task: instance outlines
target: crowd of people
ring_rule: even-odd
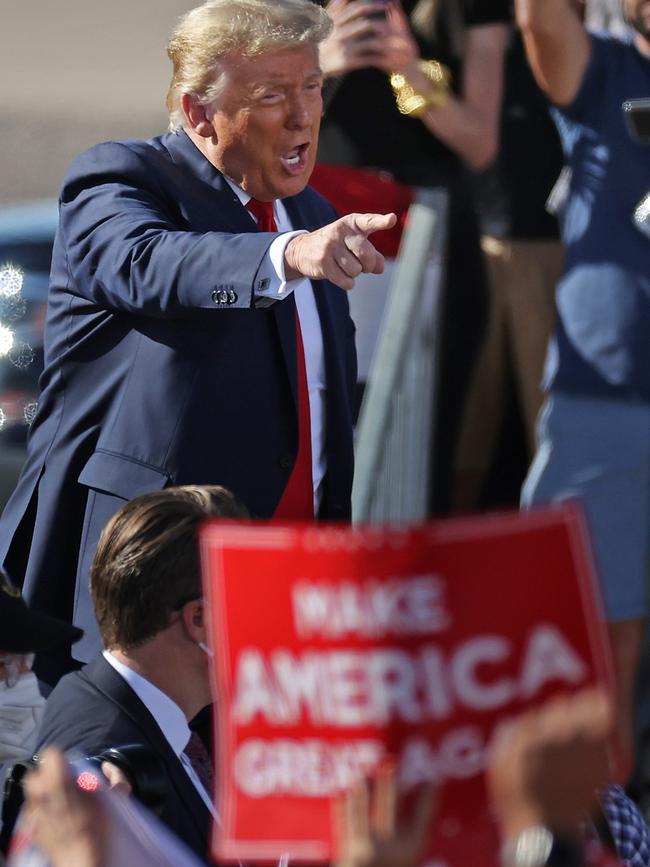
[[[24,470],[0,521],[0,755],[8,781],[1,844],[6,849],[17,819],[57,867],[117,865],[115,818],[98,799],[73,785],[62,749],[98,758],[115,797],[135,798],[152,808],[201,863],[209,863],[209,828],[219,818],[213,798],[208,650],[196,539],[198,525],[207,518],[350,521],[356,386],[355,332],[346,295],[360,274],[381,274],[385,264],[372,235],[395,226],[396,214],[358,212],[341,216],[308,184],[316,161],[390,175],[403,184],[444,188],[450,201],[430,514],[477,509],[500,437],[509,377],[516,381],[529,471],[521,494],[524,507],[578,497],[584,504],[600,577],[616,682],[614,697],[593,690],[558,698],[499,729],[489,758],[488,789],[503,838],[503,865],[650,865],[650,828],[611,773],[607,746],[616,733],[632,754],[635,682],[644,638],[650,511],[650,287],[648,231],[634,215],[650,188],[648,147],[627,124],[621,104],[650,97],[650,2],[621,0],[617,10],[629,29],[627,38],[587,30],[583,3],[569,0],[434,0],[209,0],[182,16],[170,39],[169,132],[148,141],[106,142],[79,156],[63,181],[50,283],[41,392]],[[385,772],[345,795],[337,807],[339,863],[348,867],[416,867],[436,811],[436,790],[425,784],[408,818],[395,818],[395,779]]]

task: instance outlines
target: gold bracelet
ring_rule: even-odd
[[[448,68],[437,61],[431,60],[419,60],[418,65],[419,69],[424,73],[431,83],[431,91],[425,95],[416,91],[406,77],[401,73],[391,73],[390,82],[396,101],[397,108],[401,114],[413,117],[420,117],[427,109],[442,107],[449,100],[451,75]]]

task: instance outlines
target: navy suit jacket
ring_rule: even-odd
[[[160,817],[204,862],[208,851],[211,817],[209,811],[152,715],[120,675],[100,656],[83,669],[63,677],[48,699],[38,737],[37,752],[51,744],[65,750],[76,749],[86,756],[96,755],[106,748],[136,743],[148,748],[160,758],[167,779],[166,798]]]
[[[108,142],[81,155],[65,179],[60,202],[60,221],[54,249],[45,337],[45,361],[38,411],[29,436],[27,465],[0,522],[0,559],[18,579],[25,575],[24,594],[32,606],[73,620],[89,633],[74,651],[85,662],[99,647],[88,590],[88,570],[101,528],[123,502],[137,495],[172,485],[219,483],[235,491],[255,517],[270,518],[279,501],[295,461],[297,442],[295,304],[292,296],[265,309],[254,308],[254,284],[261,263],[275,235],[260,232],[231,188],[183,131],[144,142]],[[327,383],[326,404],[327,471],[320,518],[348,520],[353,466],[352,421],[356,367],[354,329],[345,292],[326,282],[314,280],[314,291],[322,328]],[[294,226],[313,230],[337,218],[330,204],[309,188],[284,202]]]

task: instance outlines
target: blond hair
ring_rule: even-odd
[[[305,45],[317,45],[329,34],[332,24],[325,11],[310,0],[209,0],[181,17],[169,40],[167,52],[173,66],[172,80],[167,96],[167,104],[171,131],[180,129],[185,121],[180,102],[184,93],[191,93],[201,104],[210,104],[218,95],[222,86],[220,60],[229,55],[253,57],[270,52]]]

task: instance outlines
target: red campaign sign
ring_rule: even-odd
[[[216,860],[273,861],[286,854],[296,861],[323,863],[332,858],[331,799],[393,757],[400,790],[406,791],[427,778],[441,784],[441,799],[428,867],[472,867],[497,864],[498,836],[487,805],[483,773],[486,748],[497,722],[560,692],[571,692],[599,681],[611,688],[611,674],[594,582],[592,561],[579,507],[571,504],[526,513],[451,520],[405,530],[395,529],[207,523],[200,532],[210,642],[215,654],[212,674],[217,710],[217,803],[221,820],[214,830],[213,855]]]

